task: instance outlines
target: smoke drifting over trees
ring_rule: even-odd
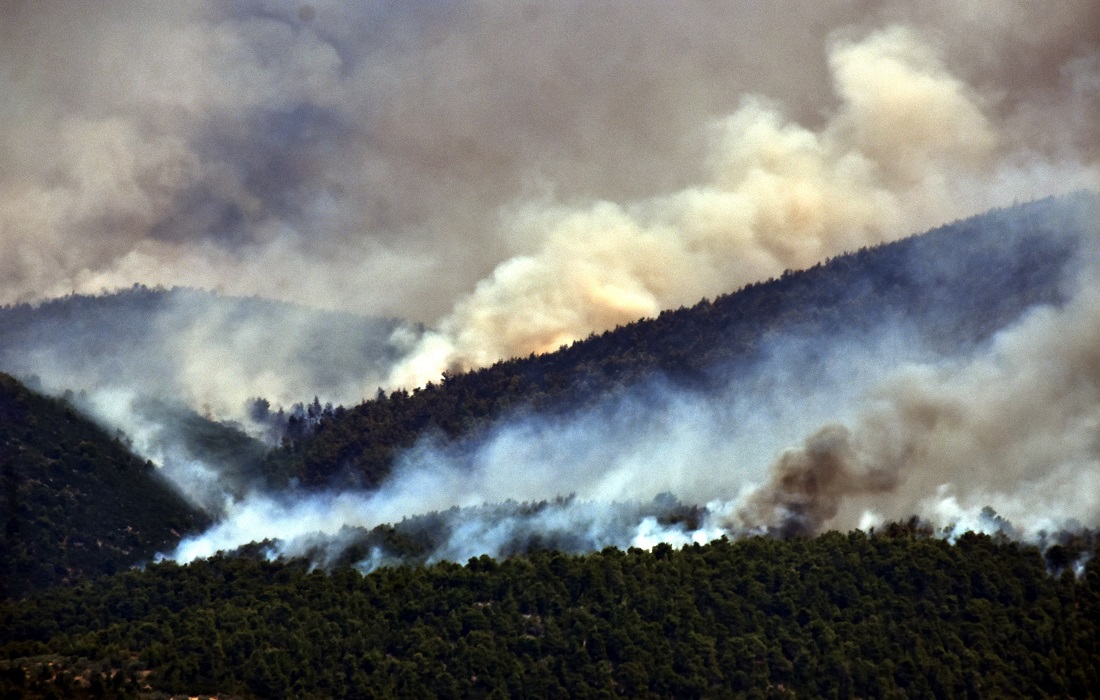
[[[830,529],[868,528],[916,514],[937,531],[950,533],[969,528],[1041,541],[1051,532],[1100,522],[1100,460],[1094,436],[1100,404],[1096,373],[1097,327],[1096,253],[1097,197],[1083,196],[1070,201],[1024,207],[1002,217],[1030,230],[1029,217],[1046,208],[1073,213],[1079,224],[1063,233],[1081,246],[1066,270],[1065,302],[1035,305],[984,341],[945,351],[920,323],[909,327],[888,315],[867,327],[807,338],[774,334],[765,360],[716,391],[690,389],[660,381],[647,382],[580,410],[549,415],[525,411],[461,442],[428,435],[400,455],[393,472],[376,491],[258,494],[229,506],[224,519],[207,533],[184,541],[173,556],[185,561],[257,540],[279,538],[272,551],[335,562],[357,547],[368,568],[392,556],[371,529],[400,521],[399,532],[433,530],[417,554],[427,559],[509,554],[540,544],[579,552],[660,542],[688,543],[750,534],[811,535]],[[404,523],[404,518],[435,511],[431,526]],[[675,518],[676,500],[706,506]],[[899,278],[914,270],[894,269]]]
[[[184,285],[428,325],[388,325],[371,343],[385,357],[362,372],[355,339],[326,344],[331,362],[302,364],[297,353],[312,342],[297,319],[287,321],[288,346],[271,338],[274,315],[175,314],[149,334],[164,355],[130,354],[153,365],[149,375],[198,409],[232,416],[246,398],[356,400],[378,385],[413,388],[452,372],[536,352],[828,258],[997,206],[1099,185],[1100,7],[1089,0],[1073,0],[1050,7],[1008,0],[914,3],[833,0],[789,3],[781,14],[754,3],[494,3],[184,2],[155,7],[135,2],[88,4],[0,1],[0,121],[0,303],[24,302],[133,285]],[[424,440],[402,458],[390,480],[374,493],[253,494],[228,505],[225,519],[201,540],[184,542],[179,558],[273,534],[337,537],[344,526],[365,528],[427,510],[576,494],[576,501],[541,512],[643,538],[705,539],[723,532],[813,532],[920,513],[941,525],[972,520],[990,501],[1023,532],[1097,519],[1093,332],[1098,296],[1084,273],[1064,308],[1038,308],[972,355],[936,358],[898,329],[894,339],[858,337],[822,351],[824,374],[773,382],[770,397],[647,386],[574,416],[515,418],[458,447]],[[666,525],[648,505],[605,520],[596,502],[646,503],[664,491],[707,507],[697,523]],[[50,387],[87,379],[87,366],[38,358],[8,371],[40,372]],[[841,354],[855,352],[869,370],[833,373]],[[121,392],[96,397],[125,403],[136,386],[120,381]],[[133,421],[133,406],[100,410]]]

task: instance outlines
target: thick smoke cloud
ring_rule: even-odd
[[[998,144],[995,131],[966,87],[946,72],[937,57],[910,30],[891,28],[854,43],[838,42],[831,51],[830,63],[841,105],[816,133],[786,120],[777,106],[750,96],[735,113],[716,124],[708,183],[625,207],[604,201],[583,209],[533,205],[516,214],[515,226],[543,243],[537,251],[505,261],[445,318],[440,333],[425,338],[422,349],[396,370],[393,383],[416,385],[435,378],[443,368],[467,369],[530,350],[544,352],[593,331],[656,315],[661,309],[679,306],[789,269],[806,267],[828,256],[882,240],[944,211],[943,201],[962,195],[953,189],[964,182],[971,188]]]
[[[9,302],[134,284],[180,284],[423,321],[439,328],[391,380],[415,384],[449,366],[467,366],[537,350],[827,256],[1011,201],[1097,184],[1098,8],[1087,0],[1044,6],[1006,0],[921,3],[841,1],[788,3],[781,12],[752,3],[579,3],[486,3],[184,2],[165,7],[133,2],[101,4],[7,1],[0,5],[0,83],[5,95],[0,146],[0,301]]]

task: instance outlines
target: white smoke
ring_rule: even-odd
[[[788,535],[871,527],[916,515],[947,537],[966,529],[1003,533],[1038,542],[1057,529],[1100,526],[1100,291],[1093,261],[1087,260],[1069,301],[1060,306],[1037,306],[968,354],[946,357],[921,349],[919,335],[876,328],[873,336],[830,340],[824,357],[809,367],[797,359],[806,346],[794,341],[773,348],[774,356],[757,370],[768,382],[744,381],[717,393],[699,393],[651,382],[596,408],[555,417],[529,415],[502,422],[481,438],[456,445],[426,439],[402,456],[389,480],[376,492],[251,497],[233,505],[223,523],[183,543],[172,556],[183,561],[264,538],[277,538],[275,553],[302,556],[328,541],[328,561],[354,538],[346,528],[371,528],[429,512],[443,512],[439,536],[427,558],[464,558],[482,553],[501,555],[522,550],[523,543],[546,541],[574,551],[697,541],[762,533]],[[704,507],[690,520],[665,518],[661,494]],[[520,502],[551,501],[545,508],[524,508]],[[1088,221],[1089,239],[1096,236],[1096,221]],[[754,393],[753,386],[768,386],[767,394]]]
[[[966,211],[967,207],[1005,197],[1011,179],[1027,193],[1051,187],[1043,167],[1026,172],[1014,169],[997,154],[1003,144],[979,94],[948,72],[938,55],[915,31],[893,26],[855,41],[836,41],[830,49],[829,63],[840,104],[817,131],[784,118],[780,106],[758,97],[746,97],[738,111],[714,124],[709,180],[678,192],[623,205],[604,200],[582,208],[550,203],[524,204],[512,213],[507,224],[537,245],[529,252],[501,263],[394,371],[390,384],[412,386],[437,379],[442,371],[485,366],[500,358],[548,351],[593,332],[646,317],[792,269],[802,269],[829,256],[886,240]],[[1096,168],[1055,168],[1067,176],[1056,187],[1100,185]]]

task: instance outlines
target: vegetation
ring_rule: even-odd
[[[156,467],[130,453],[121,435],[111,436],[78,413],[70,404],[34,393],[6,374],[0,374],[0,462],[3,484],[0,518],[4,528],[0,546],[0,596],[19,596],[55,584],[122,570],[174,545],[181,535],[206,524],[205,518],[188,506],[156,473]]]
[[[118,697],[213,694],[229,697],[1096,697],[1100,682],[1100,571],[1095,535],[1088,531],[1044,549],[968,532],[953,543],[935,538],[915,520],[873,533],[828,533],[812,539],[750,539],[571,556],[541,549],[557,541],[541,532],[517,541],[509,559],[385,567],[364,575],[350,564],[377,550],[386,560],[425,561],[450,531],[459,511],[425,514],[394,525],[345,532],[350,546],[329,571],[313,570],[306,560],[268,561],[264,542],[181,567],[168,561],[132,569],[209,522],[163,484],[154,465],[132,456],[123,434],[112,436],[82,417],[65,401],[47,398],[0,373],[0,465],[4,487],[0,513],[0,697]],[[386,477],[396,453],[430,432],[452,437],[475,434],[508,412],[574,410],[642,381],[663,377],[704,392],[746,377],[776,339],[872,334],[891,323],[918,330],[922,341],[946,353],[971,350],[1036,303],[1059,304],[1085,220],[1096,215],[1097,197],[1081,195],[996,212],[792,274],[604,333],[547,355],[508,360],[410,392],[397,391],[349,409],[312,402],[274,416],[262,398],[251,406],[258,421],[285,429],[283,445],[265,456],[251,437],[164,402],[138,407],[149,420],[172,424],[181,454],[216,456],[236,490],[293,479],[316,487],[343,478],[371,486]],[[691,523],[698,511],[668,498],[651,505],[662,523]],[[31,307],[8,307],[0,315],[36,337]],[[136,288],[114,300],[151,308],[163,292]],[[536,512],[552,503],[481,505],[474,514],[491,519],[495,508]],[[60,320],[47,345],[79,326],[80,313]],[[7,361],[22,347],[0,331],[0,360]],[[91,297],[57,309],[98,308]],[[812,368],[816,351],[808,343],[803,361]]]
[[[378,484],[389,472],[395,455],[429,431],[453,437],[476,432],[508,411],[537,410],[541,412],[574,409],[649,378],[666,377],[680,386],[703,390],[744,377],[766,354],[773,339],[856,337],[897,325],[941,352],[959,352],[982,342],[1035,304],[1061,302],[1078,242],[1099,204],[1097,196],[1085,193],[1060,199],[1049,199],[985,214],[907,239],[841,256],[811,269],[746,287],[740,291],[595,335],[550,354],[507,360],[474,372],[444,376],[442,381],[411,392],[400,390],[346,410],[339,408],[312,430],[294,434],[269,457],[269,472],[296,475],[304,485],[325,486],[342,477],[370,486]],[[806,370],[813,371],[815,356],[826,343],[807,343],[803,360]]]
[[[181,567],[167,563],[45,593],[0,607],[0,688],[10,696],[163,693],[261,697],[798,697],[1090,697],[1100,685],[1100,560],[1092,559],[1082,576],[1053,575],[1037,549],[969,533],[953,544],[920,535],[919,529],[895,524],[879,535],[829,533],[813,539],[720,541],[676,550],[663,544],[651,551],[610,549],[582,557],[540,552],[499,562],[483,556],[468,563],[382,569],[363,577],[352,568],[310,572],[304,563],[220,556]]]

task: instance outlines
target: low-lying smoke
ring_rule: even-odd
[[[273,554],[317,556],[335,562],[348,547],[365,542],[361,531],[437,510],[439,531],[422,560],[511,553],[543,543],[583,552],[605,546],[650,546],[661,541],[680,543],[751,534],[810,535],[829,529],[867,528],[915,515],[947,535],[968,527],[1039,541],[1058,529],[1100,525],[1100,292],[1092,250],[1097,233],[1094,209],[1085,212],[1088,236],[1080,276],[1068,301],[1058,305],[1037,305],[983,344],[948,357],[922,347],[919,330],[897,327],[893,337],[881,324],[862,336],[808,339],[823,351],[810,356],[798,340],[775,341],[772,359],[757,368],[761,382],[742,379],[718,392],[699,392],[651,382],[594,409],[555,418],[528,415],[502,423],[475,440],[454,444],[425,439],[401,458],[389,480],[375,493],[253,495],[231,505],[224,520],[206,533],[183,542],[172,557],[184,561],[259,540],[274,539]],[[663,494],[701,507],[691,518],[669,519]],[[374,546],[364,568],[388,561],[384,547]],[[539,509],[521,504],[539,499],[553,503]]]

